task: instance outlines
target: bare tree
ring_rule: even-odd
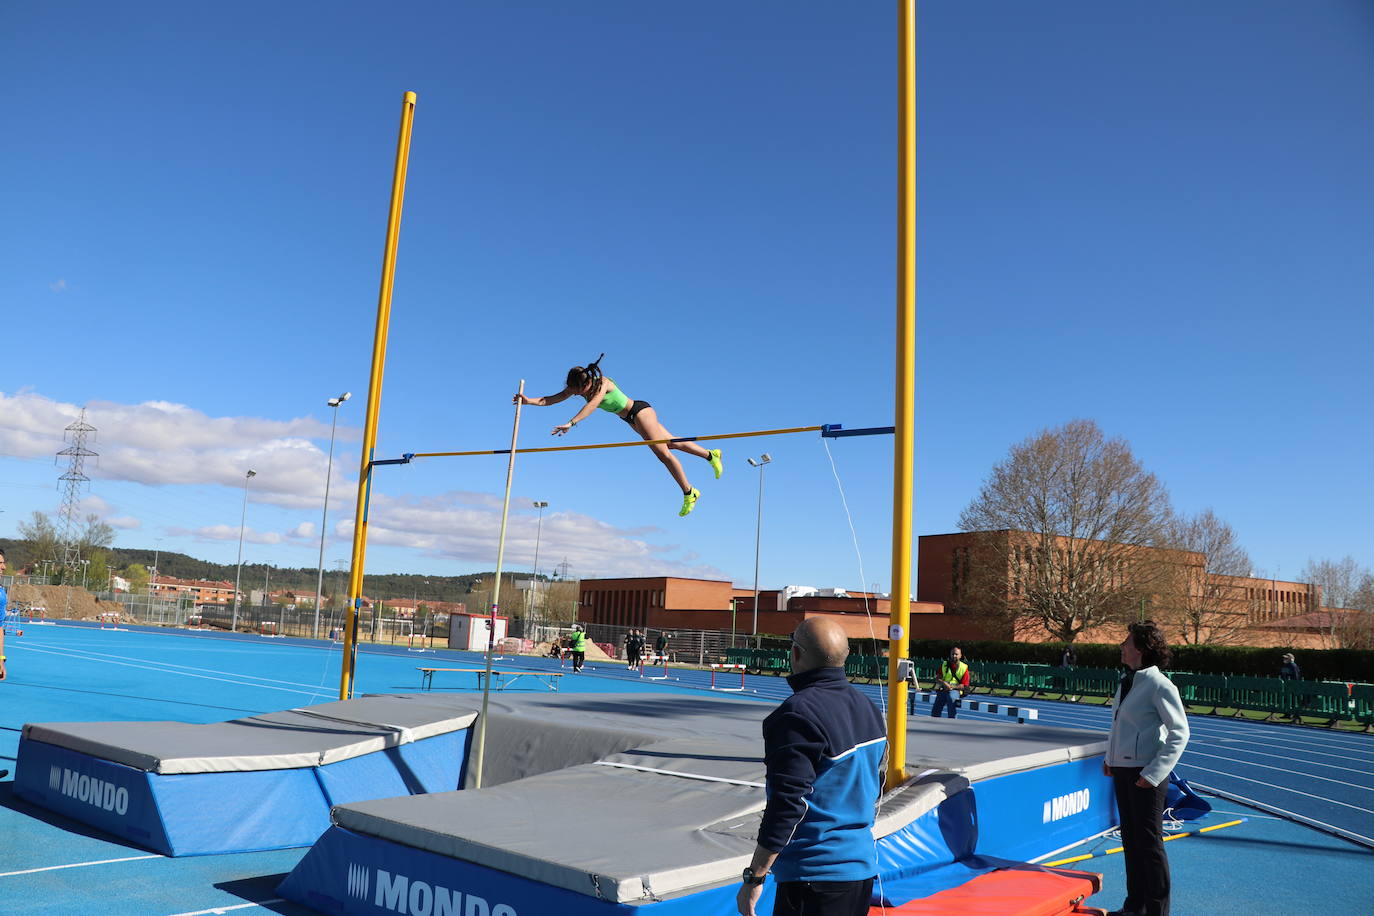
[[[1370,612],[1374,610],[1374,575],[1348,555],[1339,560],[1309,560],[1300,574],[1301,580],[1318,585],[1322,591],[1322,604],[1328,615],[1324,636],[1331,646],[1346,648],[1364,648],[1367,640],[1374,641],[1374,633],[1370,632]]]
[[[28,521],[18,521],[17,528],[20,536],[28,542],[27,553],[30,563],[56,559],[59,540],[59,534],[51,517],[41,511],[35,510]]]
[[[93,550],[107,548],[113,545],[115,534],[114,528],[102,521],[98,515],[90,514],[86,516],[84,526],[78,535],[78,546],[82,556],[88,556]]]
[[[1248,554],[1240,545],[1233,529],[1208,509],[1195,516],[1176,516],[1168,526],[1165,540],[1171,548],[1202,555],[1203,565],[1187,578],[1187,588],[1180,594],[1169,596],[1176,624],[1186,643],[1225,645],[1239,642],[1249,621],[1249,612],[1243,579],[1252,575],[1253,565]]]
[[[1345,608],[1350,607],[1364,577],[1369,575],[1369,570],[1364,568],[1350,555],[1336,561],[1310,559],[1299,575],[1299,580],[1321,586],[1322,592],[1322,604],[1329,608]]]
[[[1149,597],[1178,590],[1168,581],[1182,575],[1186,561],[1172,552],[1148,549],[1163,545],[1167,522],[1172,515],[1167,491],[1155,476],[1140,465],[1123,439],[1107,439],[1094,421],[1074,420],[1061,427],[1045,430],[1012,447],[1007,459],[995,466],[975,499],[960,514],[960,528],[980,533],[977,562],[968,562],[969,610],[1011,625],[1015,631],[1040,630],[1058,640],[1071,642],[1085,629],[1125,617]]]

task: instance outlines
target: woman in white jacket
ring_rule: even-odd
[[[1162,817],[1168,789],[1168,777],[1186,747],[1190,734],[1184,706],[1174,685],[1160,670],[1172,657],[1163,633],[1150,621],[1132,624],[1121,646],[1122,663],[1129,669],[1117,692],[1107,752],[1103,764],[1104,771],[1113,781],[1119,816],[1127,890],[1124,906],[1107,916],[1170,916],[1170,874],[1163,841]]]

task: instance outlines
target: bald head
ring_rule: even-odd
[[[792,638],[799,651],[793,660],[794,674],[822,667],[843,667],[848,655],[848,638],[843,628],[836,622],[827,618],[809,618],[802,621],[794,631]]]

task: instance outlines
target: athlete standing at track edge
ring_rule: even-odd
[[[586,405],[569,421],[553,428],[552,435],[562,436],[599,408],[620,416],[645,440],[672,439],[672,435],[661,423],[654,408],[647,401],[631,399],[620,390],[612,379],[603,376],[598,366],[604,353],[589,365],[572,367],[567,373],[564,389],[556,394],[535,398],[517,393],[513,398],[513,403],[537,406],[552,406],[576,394],[586,399]],[[681,451],[709,461],[717,480],[722,476],[721,449],[708,450],[694,442],[653,443],[650,447],[682,490],[683,500],[679,515],[685,516],[691,513],[700,494],[691,484],[674,451]]]

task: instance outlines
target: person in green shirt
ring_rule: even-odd
[[[567,372],[564,390],[552,395],[534,398],[517,393],[513,398],[513,403],[537,406],[550,406],[561,402],[574,395],[583,397],[587,402],[569,422],[553,427],[552,434],[556,436],[564,435],[599,408],[620,416],[645,440],[672,439],[672,435],[660,421],[655,410],[647,401],[631,399],[610,378],[603,376],[599,367],[602,356],[588,366],[575,366]],[[694,442],[653,443],[650,447],[682,490],[683,500],[679,515],[685,516],[691,513],[700,494],[691,484],[681,463],[673,452],[681,451],[708,461],[718,480],[723,472],[720,449],[706,449]]]

